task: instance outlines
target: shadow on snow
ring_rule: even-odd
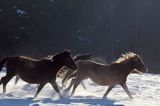
[[[37,99],[36,101],[32,99],[34,98],[19,99],[20,98],[15,99],[17,98],[4,98],[6,99],[1,99],[0,102],[0,106],[29,106],[31,104],[35,104],[33,103],[37,102]],[[35,105],[35,106],[36,106],[37,105]],[[33,105],[33,106],[34,106],[34,105]]]
[[[42,99],[38,100],[34,100],[34,99],[30,97],[25,99],[24,97],[24,99],[18,98],[10,98],[0,99],[0,106],[30,106],[28,105],[33,106],[37,106],[41,105],[38,103],[41,102],[43,104],[50,104],[57,105],[55,104],[59,105],[57,104],[62,105],[71,105],[69,104],[74,105],[79,104],[88,105],[97,106],[95,105],[104,106],[115,106],[114,102],[115,104],[115,101],[114,100],[110,100],[105,98],[100,98],[92,96],[83,97],[81,96],[76,96],[72,98],[64,98],[56,100],[53,99],[55,98],[45,98],[41,100]],[[125,106],[123,105],[115,105],[118,106]]]
[[[105,105],[113,106],[115,101],[113,100],[109,100],[105,98],[99,98],[91,96],[90,96],[83,98],[79,96],[76,96],[76,98],[65,98],[57,100],[52,100],[54,99],[46,98],[47,99],[43,100],[43,103],[49,103],[53,102],[55,104],[65,104],[63,105],[76,104],[92,105],[107,106]],[[115,105],[118,106],[125,106],[123,105]]]

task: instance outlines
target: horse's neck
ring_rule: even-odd
[[[123,63],[118,63],[117,66],[120,71],[124,71],[122,72],[127,75],[133,70],[133,68],[130,62],[127,62]]]
[[[52,62],[53,66],[54,67],[58,70],[59,70],[65,65],[61,62],[59,62],[55,60],[55,61]]]

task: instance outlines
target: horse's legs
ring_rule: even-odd
[[[80,83],[83,79],[77,78],[76,77],[73,88],[71,95],[71,97],[74,93],[76,89]]]
[[[69,91],[75,82],[76,79],[75,78],[71,80],[70,84],[66,90],[67,91]]]
[[[17,74],[14,85],[16,85],[18,83],[19,79],[20,79],[18,75]]]
[[[66,79],[63,81],[66,82],[70,79],[74,77],[76,77],[77,73],[75,71],[73,72],[68,74]]]
[[[62,81],[62,86],[65,86],[66,82],[67,83],[69,76],[74,72],[68,71],[67,72],[64,77]]]
[[[56,84],[55,80],[51,81],[50,83],[56,92],[58,93],[59,97],[59,98],[63,98],[62,97],[59,90],[57,86],[57,82]]]
[[[126,84],[126,83],[120,85],[122,86],[122,87],[125,91],[126,92],[130,99],[134,99],[133,98],[130,93]]]
[[[86,89],[86,88],[83,82],[81,82],[82,87],[85,89]]]
[[[107,90],[103,96],[104,99],[109,93],[112,89],[112,88],[116,86],[114,85],[109,85],[108,89]]]
[[[12,79],[14,75],[11,75],[7,74],[6,76],[2,77],[0,81],[0,86],[3,82],[3,93],[7,92],[6,91],[6,86],[8,82]]]
[[[75,82],[76,79],[75,78],[71,80],[70,84],[66,90],[67,91],[69,91]],[[80,83],[85,90],[86,88],[83,82]]]
[[[39,93],[45,85],[47,83],[41,83],[40,85],[39,83],[38,89],[34,97],[35,99],[37,97]]]

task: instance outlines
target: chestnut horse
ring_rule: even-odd
[[[115,85],[120,84],[125,91],[132,100],[132,97],[128,89],[126,84],[127,76],[134,70],[136,70],[138,72],[143,73],[147,71],[148,70],[144,63],[143,62],[140,56],[134,53],[130,52],[129,52],[125,54],[120,55],[122,56],[111,64],[103,64],[95,62],[88,60],[84,60],[76,62],[78,68],[77,69],[73,74],[76,75],[75,79],[72,79],[70,85],[67,90],[70,90],[73,84],[73,89],[71,95],[73,95],[76,89],[80,82],[84,80],[85,79],[89,78],[94,82],[99,85],[104,86],[110,85],[109,86],[103,97],[106,97],[111,90],[111,89],[115,87]]]
[[[53,56],[52,59],[46,59],[36,60],[29,57],[20,56],[10,57],[5,58],[1,61],[0,62],[0,69],[1,71],[4,64],[6,67],[6,76],[2,77],[0,81],[0,84],[3,84],[3,93],[7,92],[6,91],[6,86],[7,84],[13,77],[18,75],[23,81],[33,84],[39,84],[38,90],[37,91],[34,97],[36,97],[42,89],[47,83],[50,83],[56,92],[58,93],[59,97],[61,97],[61,95],[57,86],[56,81],[56,75],[59,70],[64,66],[65,66],[74,70],[78,67],[77,66],[72,58],[70,54],[70,51],[64,51],[60,53]]]

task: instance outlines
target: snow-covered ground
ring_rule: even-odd
[[[73,97],[67,97],[66,93],[64,99],[59,99],[58,96],[49,84],[44,87],[37,98],[33,100],[33,97],[37,89],[35,85],[28,84],[20,80],[17,85],[14,85],[15,77],[8,83],[7,88],[7,92],[4,94],[0,94],[0,102],[0,106],[72,106],[70,105],[75,106],[73,105],[80,106],[109,106],[116,105],[121,106],[125,105],[130,106],[160,106],[160,75],[145,74],[141,75],[133,74],[129,76],[127,82],[128,87],[134,99],[130,99],[124,91],[120,86],[116,86],[110,93],[106,99],[101,98],[105,92],[107,88],[108,87],[99,86],[94,83],[88,79],[84,81],[84,85],[85,84],[87,88],[85,91],[80,85],[77,89]],[[5,72],[0,72],[0,78],[5,75]],[[0,93],[2,92],[2,86],[0,86]],[[58,79],[57,81],[59,85],[60,83],[60,79]],[[62,89],[60,93],[63,93]]]

